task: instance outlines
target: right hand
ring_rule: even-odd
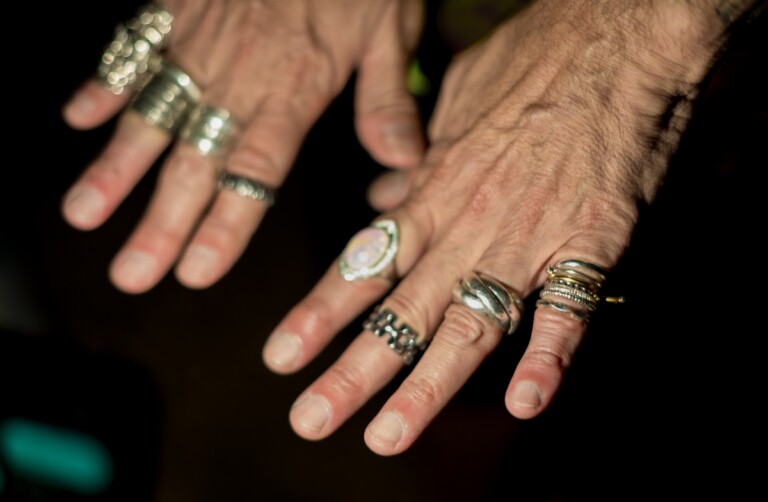
[[[406,87],[406,70],[421,31],[423,8],[421,0],[355,0],[251,1],[165,0],[164,5],[174,16],[173,26],[165,41],[164,58],[186,71],[202,90],[201,103],[226,108],[243,127],[241,136],[223,165],[180,140],[164,162],[156,191],[141,221],[111,264],[110,277],[115,286],[128,293],[142,293],[154,287],[174,265],[177,279],[189,288],[206,288],[220,279],[239,258],[266,213],[267,205],[224,191],[216,195],[216,178],[220,168],[276,188],[284,181],[308,130],[357,70],[355,117],[358,136],[373,158],[387,167],[407,169],[420,165],[424,144],[416,106]],[[147,124],[138,113],[128,107],[132,93],[113,94],[93,78],[82,85],[62,111],[66,122],[75,129],[93,129],[120,113],[116,131],[100,155],[85,170],[63,198],[62,213],[67,222],[81,231],[101,226],[175,138],[162,129]]]

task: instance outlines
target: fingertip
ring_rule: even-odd
[[[129,100],[126,95],[116,96],[94,81],[89,81],[76,91],[62,109],[62,116],[65,122],[74,129],[85,130],[99,126],[111,118]]]
[[[328,436],[331,432],[329,425],[331,421],[332,414],[332,410],[330,405],[326,398],[318,394],[312,393],[308,393],[298,399],[291,408],[289,415],[289,419],[291,426],[296,434],[305,439],[310,440],[321,440]]]
[[[376,178],[369,186],[367,192],[367,199],[372,208],[380,212],[386,212],[392,210],[403,202],[407,196],[409,187],[409,178],[406,173],[399,171],[388,171]]]
[[[268,339],[262,351],[262,359],[267,368],[273,372],[279,374],[289,374],[294,372],[299,369],[297,364],[303,352],[303,340],[297,335],[284,330],[276,330]]]
[[[188,248],[176,269],[175,274],[178,281],[184,286],[191,289],[203,289],[209,287],[219,279],[221,275],[220,270],[221,254],[213,248],[209,246],[198,244],[193,244]]]
[[[544,402],[543,393],[539,385],[531,380],[524,380],[512,384],[505,396],[505,404],[509,412],[517,418],[524,419],[532,418],[538,415],[544,409]]]
[[[111,264],[109,271],[110,280],[117,288],[126,293],[133,294],[140,294],[145,292],[152,288],[157,282],[158,261],[155,256],[145,251],[132,249],[120,253]]]
[[[400,414],[390,411],[386,411],[377,416],[368,426],[365,431],[364,440],[369,449],[376,454],[383,456],[390,456],[398,454],[404,450],[403,445],[403,441],[406,431],[406,422]]]
[[[65,220],[73,227],[85,231],[94,229],[101,225],[106,217],[105,213],[107,204],[105,195],[99,190],[88,185],[77,185],[70,190],[65,196],[62,201],[61,208],[61,212]]]
[[[360,119],[359,134],[361,142],[378,162],[389,167],[399,169],[409,169],[416,168],[422,160],[425,149],[425,142],[421,131],[414,118],[409,117],[399,118],[394,120],[383,113],[372,114]]]

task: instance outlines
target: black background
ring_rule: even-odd
[[[525,422],[510,417],[502,404],[505,389],[527,341],[528,324],[503,342],[409,452],[388,459],[374,455],[363,445],[363,429],[399,382],[393,382],[329,439],[311,443],[293,435],[286,416],[293,399],[335,359],[358,330],[359,323],[342,332],[321,357],[295,376],[276,376],[264,368],[259,351],[273,326],[307,292],[351,236],[375,215],[364,202],[364,187],[381,170],[358,145],[352,126],[351,91],[347,88],[312,130],[278,200],[242,258],[224,280],[204,291],[185,290],[170,275],[149,293],[133,296],[119,292],[107,281],[107,266],[139,219],[154,186],[157,165],[104,226],[88,233],[72,229],[60,218],[59,203],[64,191],[109,138],[113,123],[89,132],[71,131],[60,119],[60,107],[93,67],[115,24],[133,14],[138,3],[54,2],[43,7],[29,3],[8,7],[4,15],[17,31],[4,30],[5,147],[0,228],[5,322],[0,342],[0,416],[22,416],[82,429],[103,439],[114,455],[117,471],[108,500],[206,501],[465,500],[568,500],[604,498],[623,500],[642,493],[673,493],[687,499],[717,488],[762,492],[757,464],[765,425],[762,340],[765,336],[763,289],[764,182],[766,133],[765,16],[738,36],[705,84],[692,121],[656,202],[644,210],[631,248],[609,279],[612,291],[622,291],[629,300],[624,306],[606,306],[595,317],[556,403],[539,418]],[[23,501],[79,500],[6,474],[5,498]],[[419,54],[422,65],[436,87],[449,55],[438,34],[429,29]],[[435,97],[432,93],[421,100],[427,114]]]

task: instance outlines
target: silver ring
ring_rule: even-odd
[[[222,157],[231,149],[241,129],[228,110],[222,108],[203,105],[197,105],[190,111],[179,133],[179,138],[194,146],[201,154],[217,157]]]
[[[218,185],[218,190],[227,190],[232,191],[243,197],[265,202],[269,207],[274,204],[276,196],[276,191],[252,179],[227,172],[222,172],[219,178]]]
[[[393,263],[399,249],[399,228],[397,222],[391,219],[381,219],[374,222],[369,226],[357,232],[348,242],[340,256],[339,263],[339,272],[345,280],[352,281],[374,277],[392,277],[396,275]]]
[[[473,272],[460,279],[453,289],[452,296],[455,301],[462,304],[497,323],[504,334],[511,334],[518,328],[524,309],[524,303],[518,294],[509,287],[489,275],[478,272]]]
[[[141,89],[153,74],[160,69],[161,58],[158,53],[166,36],[170,32],[173,19],[173,15],[157,3],[152,2],[140,8],[136,15],[124,24],[116,26],[114,38],[103,52],[96,76],[106,89],[116,95],[122,94],[126,89],[137,90]]]
[[[369,317],[363,324],[363,328],[368,330],[378,337],[384,337],[388,346],[398,354],[402,356],[406,365],[412,364],[416,357],[426,348],[426,344],[421,340],[419,335],[407,324],[402,322],[397,325],[397,316],[389,309],[378,306],[374,310]]]
[[[134,98],[130,106],[150,125],[159,127],[173,135],[182,126],[189,112],[200,98],[202,92],[189,75],[179,68],[167,61],[162,61],[161,69],[157,71],[143,88]]]

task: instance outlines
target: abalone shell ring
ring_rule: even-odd
[[[381,219],[374,222],[369,226],[357,232],[348,242],[339,259],[339,272],[346,281],[353,281],[375,277],[393,278],[395,274],[393,262],[399,248],[399,229],[396,221],[391,219]]]

